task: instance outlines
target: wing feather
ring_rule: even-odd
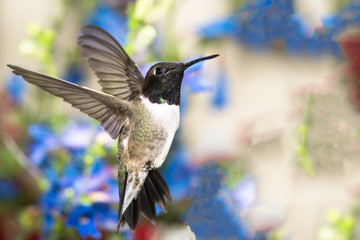
[[[132,100],[140,95],[144,82],[144,78],[138,67],[130,58],[118,42],[108,33],[99,27],[93,26],[86,26],[81,29],[81,33],[78,38],[78,42],[82,55],[88,59],[88,63],[99,79],[99,83],[102,87],[102,91],[109,94],[125,100]]]
[[[39,73],[35,72],[13,65],[7,65],[12,69],[14,74],[22,76],[25,80],[54,95],[60,97],[65,101],[69,103],[74,107],[100,122],[100,124],[104,129],[113,139],[117,138],[120,132],[132,110],[129,102],[117,98],[111,95],[77,85],[63,80]]]

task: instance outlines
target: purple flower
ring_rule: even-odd
[[[226,186],[223,186],[220,196],[221,198],[225,200],[227,204],[230,211],[235,211],[238,215],[239,216],[240,212],[246,209],[248,209],[255,203],[257,196],[256,182],[255,181],[250,175],[246,175],[246,176],[242,178],[240,182],[233,188],[230,188]]]
[[[74,200],[79,203],[81,195],[85,195],[89,197],[92,202],[117,203],[118,203],[118,189],[117,182],[115,178],[115,173],[114,169],[107,166],[104,166],[101,170],[97,172],[90,175],[79,175],[76,179],[72,181],[72,186],[67,186],[74,190],[75,195],[74,196]]]
[[[254,180],[251,176],[247,175],[241,181],[233,190],[231,195],[233,196],[233,199],[238,207],[241,209],[245,209],[251,207],[254,203],[257,197],[257,195],[256,184]]]
[[[184,85],[190,87],[191,91],[195,93],[214,90],[211,84],[207,79],[202,76],[202,70],[204,62],[200,62],[196,64],[189,67],[185,72],[185,74],[183,80]]]
[[[66,125],[61,134],[60,139],[60,143],[61,143],[63,147],[70,149],[86,149],[90,144],[92,135],[94,135],[94,131],[91,127],[90,124],[69,124],[67,125]]]

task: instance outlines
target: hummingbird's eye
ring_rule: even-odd
[[[161,75],[163,73],[163,69],[159,67],[158,66],[155,70],[155,74],[157,75]]]

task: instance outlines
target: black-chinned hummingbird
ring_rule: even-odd
[[[179,114],[180,92],[184,71],[190,66],[198,62],[219,56],[213,55],[197,59],[187,63],[161,62],[152,66],[144,77],[137,66],[126,53],[119,43],[109,34],[101,28],[94,26],[86,26],[81,29],[78,41],[82,55],[87,58],[90,66],[98,77],[103,92],[97,91],[56,78],[12,65],[8,65],[16,75],[20,75],[27,81],[54,95],[62,98],[76,108],[97,120],[107,133],[114,139],[118,138],[117,152],[118,168],[119,200],[119,210],[117,232],[126,222],[133,231],[137,224],[141,211],[148,220],[154,224],[156,219],[155,203],[160,206],[163,211],[167,213],[165,198],[171,201],[171,196],[167,185],[158,170],[165,160],[176,132],[179,126],[180,118]]]

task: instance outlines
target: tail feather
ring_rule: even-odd
[[[152,182],[157,185],[156,186],[157,189],[161,190],[163,196],[164,194],[170,202],[171,201],[172,201],[171,195],[168,187],[167,184],[161,175],[159,171],[155,170],[152,175],[149,174],[152,179]]]
[[[136,226],[139,219],[141,209],[140,208],[140,203],[139,198],[137,198],[133,200],[127,209],[124,213],[124,218],[125,220],[128,224],[131,230],[134,230]]]
[[[118,229],[122,226],[127,222],[130,228],[134,230],[136,226],[139,219],[140,212],[142,212],[145,218],[146,218],[155,225],[156,218],[155,203],[160,206],[163,211],[167,213],[165,197],[171,202],[171,196],[167,185],[165,181],[157,169],[152,169],[154,170],[150,170],[144,184],[137,197],[133,199],[125,211],[124,210],[122,204],[119,208],[119,216]],[[120,203],[124,204],[123,198]],[[123,190],[125,194],[126,186]],[[122,216],[120,213],[124,211],[124,213]]]
[[[163,195],[161,193],[161,188],[159,188],[157,182],[155,182],[153,177],[149,175],[147,180],[145,183],[145,187],[148,191],[149,192],[149,196],[152,200],[154,203],[158,204],[161,209],[166,213],[167,212],[165,199]]]
[[[144,216],[151,222],[155,225],[156,217],[155,204],[153,200],[151,199],[149,191],[146,187],[146,185],[145,184],[140,193],[139,199],[140,197],[140,206]]]
[[[122,216],[124,200],[126,187],[128,173],[124,171],[125,175],[124,173],[123,175],[119,167],[118,180],[119,192],[120,200],[119,198],[118,216],[117,233],[118,233],[121,226],[122,220]]]

